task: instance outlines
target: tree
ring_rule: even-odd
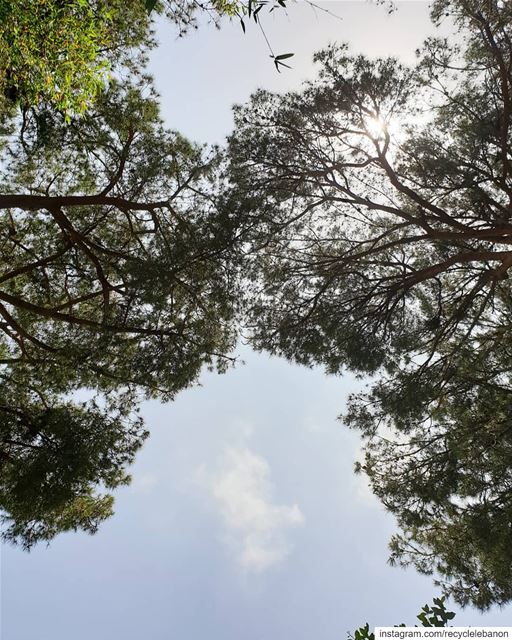
[[[235,342],[234,316],[237,305],[236,221],[220,207],[214,189],[218,173],[216,151],[209,153],[162,126],[151,87],[113,82],[85,115],[69,122],[52,110],[28,110],[18,135],[6,140],[0,179],[1,255],[0,306],[0,507],[3,511],[3,537],[28,547],[38,540],[47,540],[61,530],[81,528],[92,531],[111,513],[111,498],[101,493],[128,481],[125,469],[147,435],[134,412],[141,397],[168,399],[195,382],[204,365],[222,371],[234,360],[227,356]],[[79,403],[77,393],[85,394],[86,402]]]
[[[306,365],[321,364],[332,374],[346,369],[378,376],[368,392],[353,396],[346,420],[367,438],[366,460],[358,467],[368,473],[373,489],[397,518],[404,533],[392,541],[393,560],[437,575],[445,590],[463,604],[471,603],[481,608],[512,599],[512,519],[510,469],[511,354],[510,350],[511,294],[508,272],[512,264],[511,238],[512,192],[512,8],[499,0],[439,0],[433,3],[432,16],[436,21],[448,14],[461,30],[456,43],[430,38],[419,53],[419,64],[409,69],[394,59],[375,59],[350,55],[345,46],[333,46],[315,56],[321,68],[318,80],[307,83],[302,91],[280,95],[259,91],[248,104],[236,110],[236,129],[230,142],[232,193],[253,225],[248,323],[252,330],[254,345]]]
[[[149,14],[164,15],[183,33],[194,25],[198,10],[217,23],[223,16],[257,20],[266,2],[218,0],[200,4],[186,0],[159,2],[136,0],[33,0],[24,3],[0,1],[0,148],[3,153],[0,175],[1,263],[0,286],[0,520],[4,522],[3,538],[29,548],[38,541],[52,539],[60,531],[81,529],[92,532],[112,513],[113,498],[107,492],[129,481],[126,469],[147,436],[136,410],[141,397],[168,399],[195,382],[204,365],[222,371],[235,360],[227,355],[236,342],[234,318],[238,303],[237,219],[218,194],[219,152],[196,146],[161,125],[155,93],[144,71],[145,54],[153,42]],[[113,72],[128,71],[128,82],[113,80]]]

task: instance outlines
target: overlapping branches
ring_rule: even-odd
[[[223,371],[233,360],[238,271],[235,224],[215,193],[219,162],[216,151],[207,152],[162,126],[150,87],[114,84],[97,104],[97,110],[70,124],[50,112],[35,110],[25,114],[19,136],[7,139],[0,183],[0,246],[2,270],[0,274],[0,502],[5,538],[29,547],[39,540],[49,540],[60,531],[80,528],[92,532],[112,511],[112,498],[100,492],[127,482],[126,468],[147,435],[135,414],[141,396],[169,398],[195,382],[204,365]],[[89,398],[83,403],[69,400],[76,393]]]
[[[252,304],[248,320],[255,345],[306,364],[321,364],[334,373],[349,367],[359,373],[378,373],[377,382],[366,392],[353,397],[345,420],[367,438],[366,458],[359,468],[367,473],[375,493],[396,516],[403,533],[392,541],[393,560],[436,575],[445,589],[464,604],[471,603],[481,608],[511,600],[510,530],[512,525],[509,442],[510,398],[512,393],[510,339],[512,290],[508,281],[512,262],[512,141],[511,126],[512,58],[510,6],[498,1],[445,0],[433,3],[434,20],[447,13],[461,25],[465,47],[433,38],[425,43],[416,68],[406,68],[394,60],[370,60],[362,56],[350,56],[345,47],[332,47],[316,56],[321,66],[319,78],[299,92],[280,96],[261,92],[237,112],[237,128],[231,140],[231,180],[254,223],[252,265]]]

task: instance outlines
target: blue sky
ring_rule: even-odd
[[[95,536],[63,535],[48,548],[41,547],[28,554],[7,546],[2,549],[2,640],[323,640],[345,639],[346,632],[367,621],[372,625],[412,624],[419,607],[436,595],[430,579],[387,566],[387,542],[394,529],[393,521],[352,470],[359,453],[359,438],[337,421],[349,392],[361,384],[349,377],[335,378],[259,354],[242,345],[237,352],[246,363],[222,376],[204,374],[201,385],[182,393],[173,404],[146,403],[142,411],[152,434],[132,470],[133,484],[117,493],[115,516]],[[205,26],[182,41],[175,39],[168,25],[159,30],[160,45],[151,64],[162,99],[162,110],[168,125],[197,140],[221,143],[231,127],[231,104],[246,100],[258,86],[284,91],[313,76],[312,53],[331,41],[349,41],[354,49],[372,55],[393,54],[411,62],[415,49],[430,31],[425,2],[400,2],[398,12],[388,17],[386,10],[364,2],[331,2],[322,4],[344,18],[340,21],[299,4],[286,15],[266,18],[265,29],[277,53],[295,51],[293,71],[275,74],[262,35],[252,28],[244,38],[237,24],[218,30]],[[482,615],[470,610],[456,617],[458,624],[507,625],[511,619],[507,609]]]

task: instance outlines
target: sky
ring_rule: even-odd
[[[413,624],[421,606],[438,594],[429,578],[387,565],[387,542],[395,529],[393,521],[352,468],[360,453],[360,439],[336,418],[343,412],[347,395],[363,384],[349,376],[335,377],[254,352],[242,343],[236,352],[244,362],[224,375],[203,374],[201,385],[183,392],[172,404],[144,403],[143,414],[152,434],[132,469],[133,483],[116,494],[116,513],[95,536],[68,533],[29,554],[5,545],[1,553],[1,640],[339,640],[367,621],[373,625]],[[159,26],[159,46],[152,56],[151,69],[161,96],[163,115],[168,125],[197,141],[222,144],[232,125],[231,105],[245,101],[259,87],[280,91],[299,87],[303,80],[314,77],[313,52],[335,41],[348,41],[353,51],[373,55],[394,55],[412,64],[415,50],[431,31],[426,2],[401,2],[394,14],[366,2],[321,2],[321,6],[341,16],[340,20],[300,3],[283,14],[264,17],[264,29],[276,53],[295,52],[292,70],[276,74],[260,31],[252,27],[244,37],[238,24],[226,25],[219,31],[208,25],[178,41],[169,25]],[[452,606],[458,625],[509,625],[510,609],[493,610],[484,615]]]

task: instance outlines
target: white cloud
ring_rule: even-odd
[[[210,479],[209,488],[215,501],[218,506],[231,543],[234,547],[238,562],[244,570],[260,572],[279,563],[290,553],[290,546],[285,537],[285,530],[304,524],[304,517],[298,506],[277,505],[272,502],[273,486],[270,477],[270,468],[267,462],[244,447],[226,449],[220,471]]]

